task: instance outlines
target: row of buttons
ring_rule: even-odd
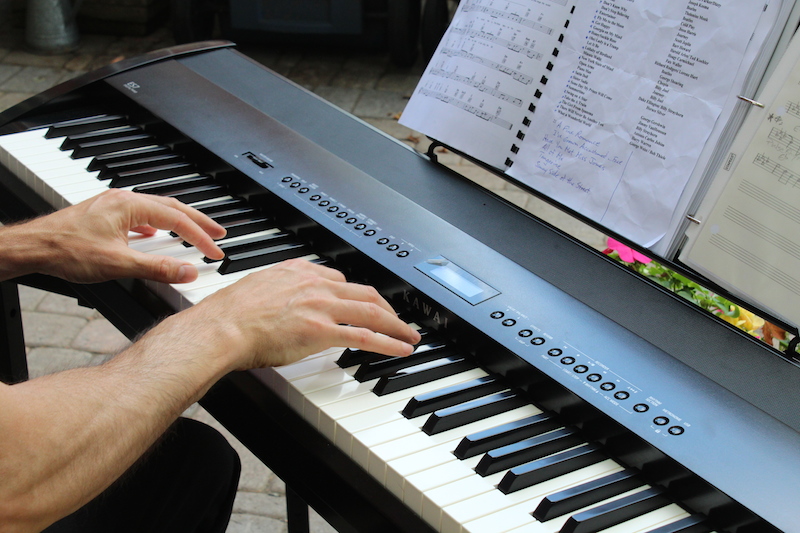
[[[342,219],[345,224],[351,225],[356,231],[362,231],[364,236],[371,237],[376,235],[377,231],[373,228],[369,228],[367,224],[361,222],[350,212],[333,203],[319,194],[314,194],[309,196],[309,200],[316,203],[320,207],[324,208],[328,212],[335,215],[336,218]],[[391,243],[388,238],[382,237],[375,242],[380,245],[384,245],[388,251],[396,252],[397,257],[405,258],[411,253],[407,250],[401,250],[399,244]],[[306,194],[310,192],[310,188],[295,180],[291,176],[287,176],[280,180],[284,183],[288,183],[290,188],[296,189],[299,194]]]
[[[547,355],[554,358],[560,358],[559,362],[565,366],[576,365],[571,369],[577,374],[586,374],[590,369],[586,364],[576,364],[576,358],[568,355],[564,356],[561,348],[552,348],[547,351]],[[505,318],[505,313],[501,311],[495,311],[490,314],[491,319],[502,320],[501,324],[506,327],[514,327],[518,322],[512,318]],[[524,329],[517,332],[520,338],[531,338],[530,343],[537,346],[544,344],[545,339],[541,337],[533,337],[533,331],[529,329]],[[609,381],[600,383],[599,388],[606,392],[613,392],[618,385]],[[652,422],[658,426],[666,426],[671,422],[667,416],[656,416]],[[630,398],[630,392],[622,390],[613,393],[615,400],[623,401]],[[633,410],[638,413],[647,413],[650,408],[648,404],[638,403],[633,406]],[[597,373],[589,373],[586,377],[587,382],[596,383],[602,381],[602,375]],[[672,426],[667,430],[670,435],[682,435],[686,429],[681,426]]]

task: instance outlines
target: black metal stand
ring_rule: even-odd
[[[28,379],[28,372],[21,313],[17,283],[12,281],[0,282],[0,331],[4,337],[0,344],[0,381],[7,383],[17,383]]]

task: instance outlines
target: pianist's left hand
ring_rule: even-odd
[[[172,198],[140,194],[117,189],[112,189],[93,198],[24,224],[7,228],[4,241],[4,264],[0,265],[0,281],[32,272],[50,274],[73,282],[86,283],[122,278],[144,278],[167,283],[191,282],[198,276],[195,267],[178,259],[138,252],[128,247],[128,231],[151,235],[158,229],[176,232],[210,258],[221,259],[224,254],[213,241],[224,236],[225,230],[204,214]]]

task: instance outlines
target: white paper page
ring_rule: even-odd
[[[716,190],[710,192],[717,198],[715,204],[711,198],[703,207],[703,224],[690,233],[689,244],[681,257],[687,264],[740,296],[792,324],[800,324],[800,224],[800,61],[800,40],[795,37],[784,57],[786,61],[778,66],[762,96],[765,102],[771,102],[766,109],[753,108],[731,149],[729,163],[720,172],[715,181]]]
[[[545,94],[537,107],[535,119],[508,174],[641,245],[648,246],[663,236],[683,189],[723,107],[764,4],[750,0],[730,0],[723,3],[712,0],[602,0],[578,4]]]
[[[541,76],[549,75],[548,64],[557,61],[552,52],[560,46],[559,40],[574,0],[463,0],[401,117],[401,123],[498,168],[503,168],[507,157],[513,155],[510,150],[525,117],[530,115],[529,104],[536,99],[535,92],[542,89]]]

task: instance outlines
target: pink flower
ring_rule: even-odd
[[[607,244],[608,248],[604,251],[605,254],[609,254],[613,251],[617,251],[621,260],[627,263],[632,263],[636,261],[645,264],[651,262],[651,259],[647,257],[627,246],[609,237],[607,240]]]

